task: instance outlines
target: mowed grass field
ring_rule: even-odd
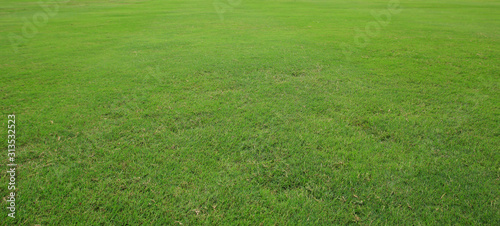
[[[53,11],[48,11],[33,0],[0,0],[0,102],[2,153],[0,224],[45,225],[136,225],[141,224],[192,225],[260,225],[395,224],[422,225],[449,224],[500,225],[500,2],[491,0],[401,1],[399,9],[366,39],[359,39],[368,24],[378,20],[371,14],[388,9],[389,0],[245,0],[239,1],[163,0],[72,0],[60,3],[44,1]],[[7,171],[7,115],[16,113],[16,219],[7,217],[8,176]],[[46,21],[39,17],[37,32],[22,29],[34,16],[46,12],[53,12]]]

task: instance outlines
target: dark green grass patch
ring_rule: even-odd
[[[385,10],[389,1],[241,1],[219,17],[212,1],[72,1],[59,4],[59,11],[30,38],[12,47],[9,34],[22,35],[24,19],[43,11],[35,1],[2,1],[0,16],[0,103],[2,140],[7,137],[7,114],[16,113],[17,178],[16,219],[7,218],[6,199],[1,199],[0,224],[56,225],[81,224],[131,225],[141,224],[173,224],[316,225],[357,223],[366,224],[499,224],[500,138],[499,46],[500,4],[496,1],[400,1],[401,9],[364,47],[356,46],[357,31],[375,20],[371,12]],[[1,173],[0,196],[7,197],[8,174]],[[1,161],[7,169],[7,145],[4,141]],[[342,47],[343,42],[353,47],[347,52]]]

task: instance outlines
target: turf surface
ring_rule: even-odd
[[[372,16],[389,9],[390,0],[329,1],[281,0],[204,1],[134,0],[45,1],[45,8],[33,0],[0,0],[0,63],[2,166],[7,170],[7,114],[16,113],[17,210],[15,220],[9,217],[5,198],[1,201],[0,224],[82,225],[167,224],[175,225],[220,224],[266,225],[327,224],[500,224],[500,89],[500,2],[492,0],[401,1],[400,6],[389,18]],[[8,174],[1,173],[0,196],[8,197]],[[38,21],[34,31],[27,27],[35,14]]]

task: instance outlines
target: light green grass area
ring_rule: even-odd
[[[355,40],[368,24],[376,20],[371,13],[387,10],[389,0],[245,0],[239,1],[211,0],[72,0],[58,3],[58,10],[34,35],[13,47],[9,38],[22,36],[24,21],[45,10],[34,0],[0,0],[0,120],[1,154],[0,195],[6,198],[11,191],[7,189],[7,114],[16,113],[17,210],[15,219],[8,218],[5,198],[1,199],[0,225],[20,224],[27,225],[136,225],[140,224],[195,225],[319,225],[356,223],[367,224],[473,224],[500,225],[500,2],[496,0],[400,0],[400,13],[392,14],[390,21],[360,47]],[[57,1],[44,1],[53,8]]]

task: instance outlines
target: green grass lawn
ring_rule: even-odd
[[[359,31],[366,35],[365,26],[378,22],[372,14],[388,9],[389,0],[150,0],[95,0],[45,1],[45,9],[34,0],[0,0],[0,118],[1,155],[0,193],[1,197],[0,225],[20,224],[27,225],[136,225],[140,224],[195,225],[201,224],[242,225],[410,224],[472,224],[500,225],[500,0],[401,0],[399,11],[392,14],[385,25],[368,31],[375,34],[360,41]],[[16,219],[7,216],[8,180],[7,115],[16,113]],[[37,19],[36,33],[24,24],[33,22],[34,14]]]

